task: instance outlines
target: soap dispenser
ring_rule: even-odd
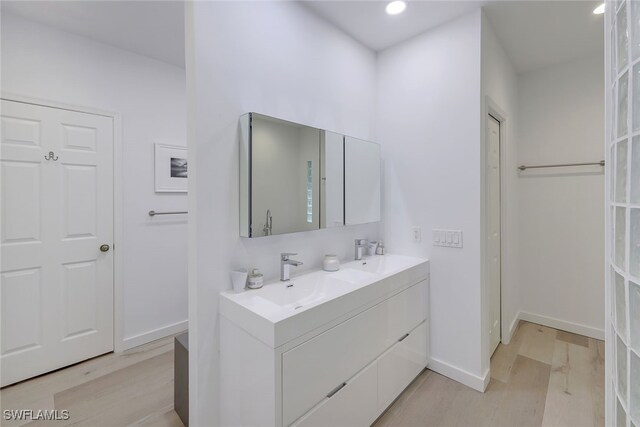
[[[379,255],[384,255],[385,253],[385,249],[384,245],[382,241],[380,241],[377,246],[376,250],[376,254]]]
[[[257,268],[254,268],[248,278],[248,282],[247,287],[251,289],[258,289],[262,287],[263,285],[263,276]]]

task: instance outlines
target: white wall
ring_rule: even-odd
[[[190,416],[192,425],[212,425],[217,421],[219,348],[218,302],[219,292],[230,288],[229,271],[237,267],[259,267],[270,280],[279,275],[279,253],[285,251],[300,252],[295,258],[306,263],[295,272],[320,266],[323,253],[336,253],[342,260],[353,257],[353,238],[378,238],[378,224],[338,228],[253,239],[239,238],[238,185],[239,165],[238,121],[241,114],[253,111],[374,141],[373,131],[376,81],[375,54],[294,2],[192,2],[187,7],[187,67],[189,100],[190,230],[189,301],[190,321]]]
[[[382,144],[384,164],[384,191],[383,216],[385,240],[389,252],[429,257],[431,261],[431,367],[476,388],[481,388],[489,367],[482,360],[481,291],[481,187],[480,183],[481,149],[481,81],[481,14],[479,9],[381,53],[378,57],[378,139]],[[464,247],[459,249],[432,246],[432,229],[449,227],[463,230]],[[412,241],[411,226],[421,226],[422,240],[419,244]]]
[[[517,129],[519,123],[518,110],[518,77],[514,68],[497,38],[489,22],[483,14],[482,23],[482,107],[483,129],[486,125],[485,121],[492,105],[500,110],[499,113],[504,114],[501,130],[504,137],[501,141],[501,169],[502,239],[501,246],[502,266],[501,289],[502,311],[501,315],[502,331],[502,342],[508,343],[517,323],[521,302],[518,264],[519,234],[518,192],[517,153],[518,146]],[[487,292],[485,301],[486,331],[490,328],[489,316],[490,304]],[[484,148],[486,133],[484,129],[481,133]],[[485,357],[489,357],[489,347],[484,353]]]
[[[124,294],[124,337],[129,339],[125,345],[137,344],[149,338],[150,332],[173,325],[186,326],[187,312],[187,225],[184,216],[150,220],[148,210],[186,210],[186,194],[154,194],[154,143],[186,145],[186,99],[185,70],[177,67],[3,13],[2,20],[2,91],[30,97],[117,112],[121,113],[123,149],[123,216],[124,238],[121,249],[124,260],[123,282]]]
[[[585,334],[604,337],[604,270],[602,261],[604,256],[604,233],[602,227],[604,220],[604,182],[603,167],[592,167],[532,170],[521,173],[519,180],[520,243],[519,256],[522,308],[525,313],[557,320],[570,326],[574,325]],[[579,60],[523,74],[519,78],[519,163],[526,165],[599,161],[604,158],[602,143],[604,135],[604,70],[602,55]]]

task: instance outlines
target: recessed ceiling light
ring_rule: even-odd
[[[397,0],[391,2],[387,4],[386,9],[386,13],[390,15],[396,15],[402,13],[406,8],[406,2],[401,0]]]
[[[599,5],[593,10],[593,14],[599,15],[597,14],[603,14],[605,11],[605,3],[603,3]]]

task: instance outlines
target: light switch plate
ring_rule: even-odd
[[[438,246],[458,248],[463,248],[462,230],[440,229],[432,229],[433,241],[433,245]]]

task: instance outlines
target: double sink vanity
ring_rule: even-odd
[[[285,282],[275,281],[260,289],[239,293],[223,292],[220,299],[221,331],[221,425],[234,426],[366,426],[372,424],[419,373],[427,366],[428,326],[427,320],[429,264],[425,259],[388,254],[345,263],[337,272],[314,271],[294,277]]]
[[[260,289],[238,292],[222,292],[220,300],[220,419],[223,426],[370,426],[427,365],[429,334],[428,316],[429,262],[424,259],[388,254],[361,258],[366,241],[356,240],[356,260],[343,264],[338,271],[312,271],[290,277],[290,267],[302,264],[281,253],[281,279],[266,284]],[[240,236],[249,239],[296,232],[303,232],[380,221],[380,145],[340,134],[250,112],[240,118]]]

